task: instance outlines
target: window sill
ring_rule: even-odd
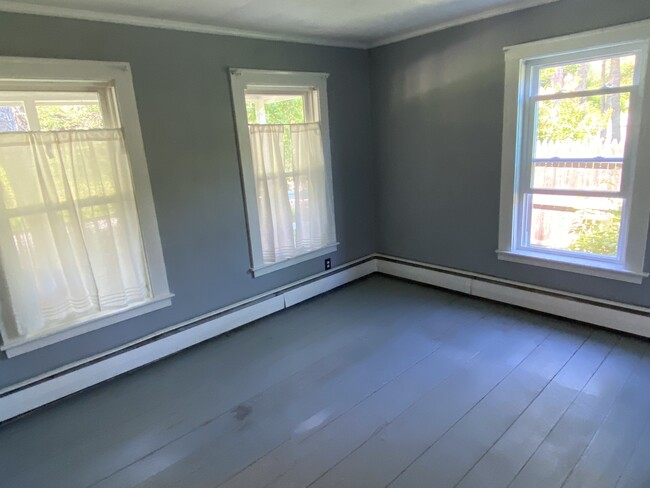
[[[324,247],[320,249],[296,256],[297,257],[290,258],[283,261],[250,269],[254,277],[258,277],[282,269],[289,267],[293,265],[313,259],[336,251],[339,244],[337,241],[337,243]]]
[[[509,251],[497,250],[498,259],[508,261],[577,273],[603,278],[611,279],[638,284],[642,283],[643,278],[647,277],[649,273],[633,271],[620,266],[607,263],[600,263],[581,258],[576,258],[553,256],[546,254],[527,251]]]
[[[141,315],[170,306],[173,294],[168,294],[127,308],[95,316],[91,319],[69,326],[61,326],[57,329],[45,331],[41,334],[9,341],[2,345],[0,350],[4,351],[7,357],[11,358],[55,343]]]

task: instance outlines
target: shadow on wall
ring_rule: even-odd
[[[379,202],[384,228],[380,251],[428,262],[435,253],[436,261],[461,268],[468,261],[480,260],[496,265],[499,201],[504,71],[503,34],[481,25],[460,36],[460,32],[438,34],[432,37],[444,36],[449,42],[432,41],[430,36],[409,41],[408,50],[399,45],[387,46],[376,53],[381,65],[389,67],[378,74],[379,86],[375,93],[387,98],[376,101],[380,115],[376,121],[378,158],[381,169],[380,186],[389,197]],[[477,249],[477,232],[485,244]],[[400,235],[399,242],[389,237]]]
[[[458,41],[441,49],[436,49],[424,40],[417,40],[421,46],[412,53],[403,69],[393,72],[392,89],[389,100],[389,104],[416,103],[420,100],[429,98],[431,92],[448,88],[458,84],[467,83],[481,77],[481,73],[485,73],[494,70],[495,61],[503,65],[503,55],[501,51],[495,52],[492,48],[484,46],[494,46],[493,41],[484,42],[485,34],[477,34]]]

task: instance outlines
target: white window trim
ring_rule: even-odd
[[[266,87],[292,88],[299,87],[315,87],[318,91],[320,121],[326,173],[327,190],[331,192],[332,184],[331,157],[327,93],[327,73],[281,71],[230,68],[231,87],[240,159],[240,165],[246,209],[251,265],[250,272],[257,277],[295,265],[337,251],[338,242],[328,246],[271,264],[263,264],[259,219],[255,190],[256,186],[251,154],[245,98],[245,90],[248,85],[258,85]]]
[[[640,283],[649,274],[643,271],[650,212],[650,158],[650,76],[648,64],[648,48],[650,41],[650,21],[643,21],[624,25],[513,46],[505,48],[506,73],[505,78],[501,179],[498,258],[503,260],[636,283]],[[535,62],[545,58],[610,47],[614,49],[624,44],[629,45],[636,44],[641,52],[637,59],[641,75],[637,91],[638,110],[634,112],[628,135],[630,155],[636,155],[634,164],[628,165],[630,175],[624,176],[632,187],[632,196],[628,204],[628,229],[621,228],[624,263],[573,253],[534,251],[518,248],[517,234],[517,206],[519,179],[519,165],[522,154],[522,109],[525,99],[523,78],[526,71],[526,62]]]
[[[113,84],[127,153],[129,157],[146,264],[152,296],[149,300],[117,311],[97,315],[79,323],[45,331],[41,334],[9,340],[2,326],[0,329],[3,344],[0,348],[9,358],[27,352],[171,305],[172,294],[169,289],[149,176],[129,62],[115,62],[9,57],[0,57],[0,82],[27,80],[41,80],[45,82],[73,82]]]

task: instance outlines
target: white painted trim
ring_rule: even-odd
[[[229,68],[230,75],[249,77],[255,82],[266,83],[270,86],[277,85],[280,91],[284,91],[287,86],[294,86],[293,80],[298,80],[298,84],[307,86],[312,83],[314,78],[329,78],[330,74],[326,72],[312,71],[298,71],[276,70],[249,68]],[[290,84],[285,86],[286,77],[292,78]]]
[[[234,68],[229,68],[230,76],[232,100],[236,128],[240,167],[243,185],[251,267],[254,276],[257,277],[334,251],[339,243],[335,242],[310,252],[280,262],[269,264],[264,263],[258,205],[257,186],[253,162],[246,106],[246,89],[260,87],[263,91],[274,90],[284,92],[297,90],[310,100],[308,113],[312,114],[313,120],[320,122],[322,145],[324,156],[325,186],[325,197],[333,209],[332,230],[336,241],[336,229],[333,187],[327,90],[328,73],[292,71],[280,71]]]
[[[279,41],[347,48],[366,49],[367,45],[362,42],[347,40],[285,34],[281,34],[224,27],[199,23],[178,21],[151,17],[108,13],[89,10],[31,4],[8,0],[0,0],[0,10],[5,12],[74,19],[162,29],[206,34],[230,36],[272,41]]]
[[[89,332],[141,315],[170,306],[171,306],[173,294],[147,301],[130,307],[70,326],[58,330],[48,331],[46,335],[43,335],[32,338],[28,337],[6,342],[0,348],[10,358],[80,335]]]
[[[650,210],[650,195],[646,190],[650,183],[650,116],[650,97],[643,95],[650,87],[650,75],[647,61],[650,42],[650,21],[642,21],[512,46],[505,48],[505,77],[500,202],[498,254],[501,259],[612,279],[618,279],[639,284],[647,274],[643,271]],[[534,77],[537,69],[549,63],[569,63],[577,59],[589,59],[593,56],[611,56],[633,52],[637,54],[636,81],[630,89],[631,107],[622,183],[618,197],[625,201],[621,225],[618,256],[608,263],[603,259],[553,250],[546,253],[530,249],[525,213],[531,210],[525,203],[525,195],[550,192],[531,190],[530,185],[533,148],[534,101],[538,99]],[[559,96],[575,96],[581,93],[575,92]],[[582,190],[573,194],[591,194]],[[598,94],[604,90],[591,91]]]
[[[162,358],[247,323],[278,311],[284,308],[284,301],[281,296],[277,296],[201,324],[173,336],[164,337],[151,343],[109,358],[81,369],[52,379],[34,386],[0,398],[0,422],[45,404]]]
[[[228,306],[210,313],[156,332],[140,339],[103,353],[66,366],[4,389],[0,391],[0,422],[4,421],[157,360],[308,299],[377,271],[375,259],[363,258],[349,263]]]
[[[96,361],[110,354],[114,354],[132,347],[140,343],[146,342],[189,325],[211,319],[218,314],[226,313],[232,310],[240,308],[286,291],[290,289],[331,275],[345,270],[349,270],[370,261],[374,256],[369,255],[336,267],[331,270],[325,271],[268,291],[226,306],[161,330],[152,333],[135,341],[111,350],[72,363],[5,388],[0,389],[0,397],[8,392],[48,378],[82,366],[87,363]],[[376,265],[371,271],[376,272]]]
[[[370,260],[348,269],[343,273],[337,273],[329,275],[323,278],[292,289],[284,293],[285,307],[290,307],[311,298],[327,292],[333,289],[371,274],[377,271],[377,265],[375,259]]]
[[[586,296],[539,287],[484,275],[380,255],[376,255],[378,272],[467,294],[579,321],[585,322],[612,329],[645,337],[650,337],[650,309]]]
[[[508,58],[513,59],[535,57],[539,57],[548,51],[555,52],[569,52],[592,48],[594,44],[594,39],[599,38],[598,44],[608,44],[615,45],[622,42],[627,43],[636,40],[648,39],[648,29],[650,29],[650,20],[641,20],[598,29],[594,29],[586,31],[508,46],[503,48]],[[571,46],[567,51],[566,47],[568,42]]]
[[[517,263],[543,267],[582,274],[602,278],[612,279],[641,285],[643,279],[649,276],[646,272],[641,273],[623,268],[618,265],[605,263],[598,263],[593,260],[567,257],[563,256],[555,256],[548,253],[538,253],[526,251],[507,251],[497,250],[498,259]]]
[[[489,275],[438,265],[393,256],[380,253],[376,253],[371,256],[378,260],[390,261],[394,261],[400,264],[404,264],[431,269],[452,274],[484,280],[495,281],[505,285],[517,287],[523,287],[543,293],[548,293],[559,294],[573,299],[582,300],[587,300],[607,306],[623,308],[633,311],[650,314],[650,307],[639,306],[605,299],[548,288]]]
[[[415,266],[410,264],[415,262],[402,261],[398,262],[377,259],[377,266],[378,272],[397,277],[443,288],[467,294],[471,292],[470,281],[466,276],[461,276],[455,275],[442,268],[422,267],[422,265]]]
[[[339,243],[338,243],[312,251],[275,263],[256,268],[251,268],[253,275],[257,277],[292,266],[296,264],[327,255],[336,252]]]
[[[472,15],[468,15],[445,22],[435,24],[429,27],[410,31],[400,34],[384,37],[367,44],[366,48],[370,49],[402,41],[451,28],[470,23],[534,7],[557,2],[558,0],[523,0],[517,3],[486,10]]]
[[[650,308],[632,305],[539,287],[496,277],[379,254],[369,256],[236,303],[207,314],[162,330],[128,344],[35,377],[0,391],[0,422],[4,421],[177,352],[241,326],[376,272],[471,295],[559,316],[641,336],[650,337]]]

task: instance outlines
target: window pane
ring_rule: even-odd
[[[618,250],[622,205],[623,199],[595,197],[561,196],[554,195],[529,195],[528,199],[531,210],[529,227],[530,245],[559,250],[579,252],[610,257],[616,257]]]
[[[552,161],[534,162],[533,181],[533,188],[546,189],[577,189],[595,191],[620,191],[622,172],[622,163],[618,162],[580,161],[574,162],[562,161],[558,162]]]
[[[539,94],[548,94],[595,89],[606,87],[612,87],[629,86],[633,84],[636,59],[635,55],[624,56],[543,68],[539,70]]]
[[[44,91],[5,91],[0,93],[0,132],[35,130],[51,131],[60,130],[78,130],[101,129],[105,127],[100,99],[98,92],[66,92]],[[2,122],[8,116],[3,114],[3,106],[11,106],[13,113],[13,119],[9,116],[9,124]],[[9,129],[2,130],[3,125]],[[18,129],[12,129],[15,125]],[[9,109],[4,111],[9,113]]]
[[[265,103],[265,109],[267,117],[267,123],[274,124],[284,124],[305,123],[303,96],[295,96],[290,98],[278,99],[280,100]]]
[[[304,97],[300,94],[270,94],[246,93],[246,103],[248,123],[253,124],[289,124],[302,123],[306,122],[304,102]]]
[[[7,132],[28,131],[29,127],[23,104],[0,104],[0,132]]]
[[[536,129],[534,153],[535,159],[561,158],[565,159],[578,158],[623,158],[628,127],[630,100],[630,93],[538,101],[536,105]]]
[[[256,107],[254,102],[247,99],[246,102],[247,120],[249,124],[253,124],[257,123],[257,114]]]
[[[80,102],[60,102],[56,103],[50,102],[37,102],[36,107],[41,130],[79,130],[100,129],[104,126],[99,99],[96,103]]]

